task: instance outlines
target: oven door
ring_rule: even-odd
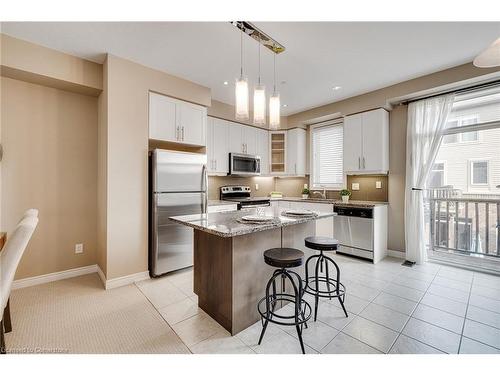
[[[230,175],[239,176],[255,176],[260,175],[260,158],[259,156],[243,154],[233,153],[229,153],[230,167]]]

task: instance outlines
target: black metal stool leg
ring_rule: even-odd
[[[327,288],[329,295],[330,293],[331,294],[330,282],[328,281],[330,280],[329,277],[328,258],[329,259],[328,257],[324,257],[328,260],[325,261],[325,266],[326,284]],[[331,295],[329,296],[329,300],[333,299],[332,298]]]
[[[346,317],[348,317],[348,313],[347,312],[344,304],[345,294],[344,294],[342,299],[340,295],[339,295],[340,275],[340,270],[338,266],[334,260],[328,257],[326,257],[326,262],[330,261],[334,266],[336,270],[336,294],[338,295],[338,299],[340,303]]]
[[[260,345],[264,336],[267,326],[269,322],[271,311],[269,299],[269,290],[271,285],[276,283],[275,282],[275,278],[279,276],[281,272],[276,272],[276,270],[273,274],[272,278],[268,281],[266,288],[266,316],[264,324],[259,338],[258,345]]]
[[[299,287],[297,291],[297,287],[291,276],[292,273],[288,274],[287,274],[294,290],[295,298],[295,323],[296,329],[303,354],[305,354],[305,350],[303,341],[302,336],[302,328],[298,321],[299,315],[302,309],[301,308],[301,303],[302,299],[301,297],[302,283],[301,279],[297,276]]]
[[[319,277],[318,270],[319,272],[319,267],[324,256],[320,255],[316,264],[315,271],[315,286],[317,292],[319,290]],[[315,296],[314,321],[317,321],[317,314],[319,302],[319,294],[320,293],[316,292],[314,296]]]

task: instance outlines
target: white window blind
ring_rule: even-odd
[[[312,128],[311,133],[312,161],[312,180],[311,184],[313,189],[323,188],[330,189],[341,189],[344,183],[343,162],[343,123],[337,123],[330,125],[316,126]]]

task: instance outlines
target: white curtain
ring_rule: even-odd
[[[420,264],[426,261],[427,257],[425,246],[424,205],[423,198],[425,183],[438,153],[446,123],[454,101],[454,95],[451,94],[414,102],[409,104],[408,113],[406,159],[405,222],[406,260]]]

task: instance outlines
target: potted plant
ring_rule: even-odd
[[[307,199],[309,195],[310,191],[308,188],[303,188],[302,193],[302,197],[303,199]]]
[[[342,189],[340,192],[340,196],[341,196],[343,202],[346,203],[349,201],[349,198],[351,195],[352,194],[350,190],[346,189]]]

